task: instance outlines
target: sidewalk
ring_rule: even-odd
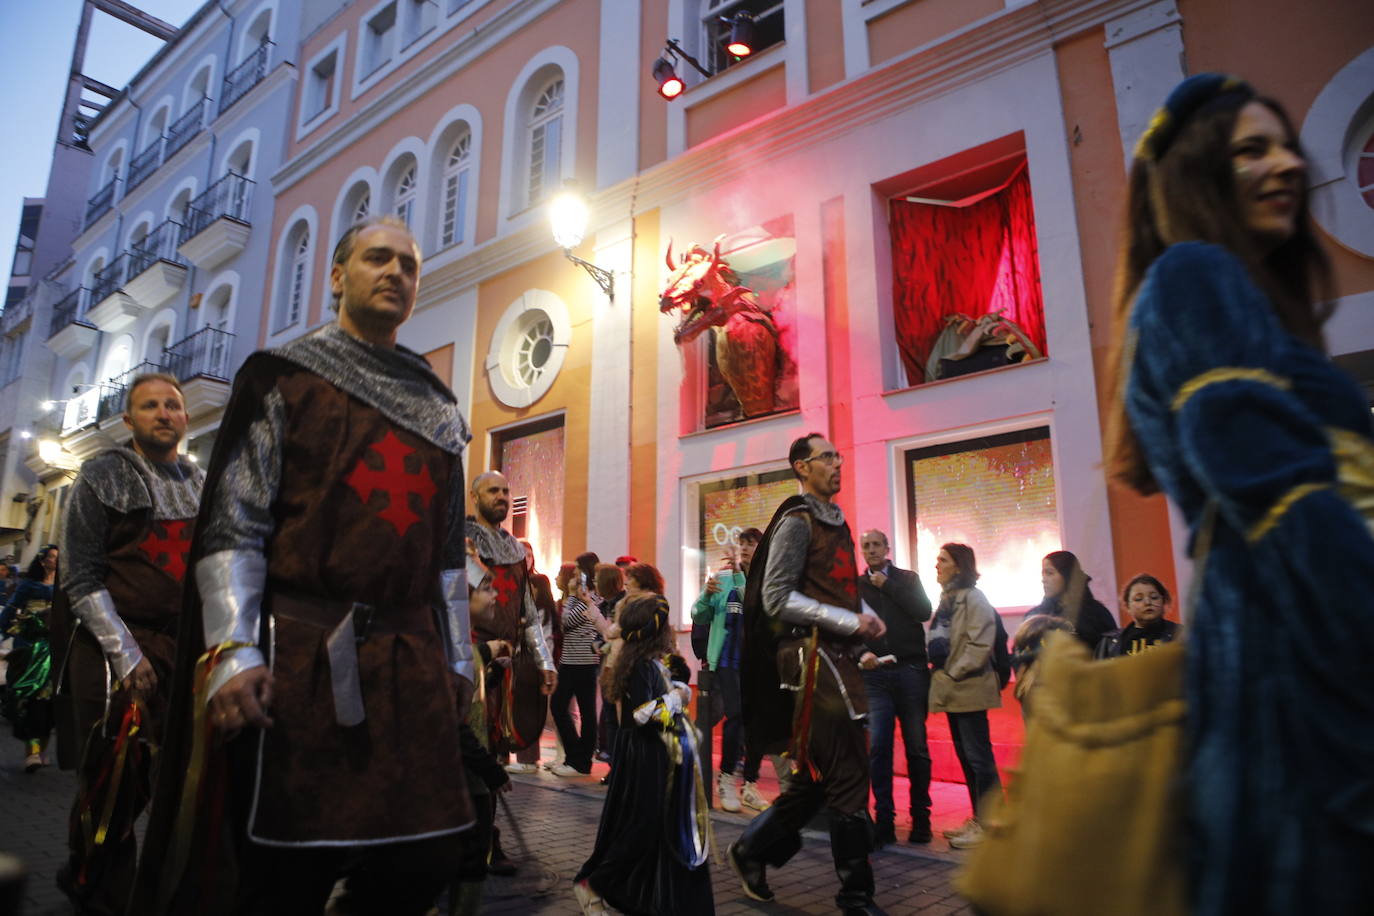
[[[598,783],[606,765],[597,764],[591,777],[564,780],[542,771],[537,775],[515,777],[516,787],[506,799],[520,821],[512,826],[503,809],[500,816],[506,853],[523,864],[514,878],[489,878],[484,914],[579,914],[570,881],[592,848],[605,791]],[[30,775],[22,771],[22,745],[5,733],[0,740],[0,850],[20,857],[31,871],[22,916],[67,916],[71,911],[52,880],[65,857],[66,818],[75,790],[74,776],[51,767]],[[768,905],[746,900],[729,868],[713,860],[711,864],[717,914],[831,914],[836,886],[827,836],[808,830],[804,849],[770,881],[779,899]],[[950,887],[958,855],[937,839],[937,848],[899,845],[874,854],[878,901],[890,914],[949,914],[970,912]],[[716,842],[721,850],[739,836],[748,817],[717,812],[712,816]],[[938,784],[937,824],[956,823],[963,817],[939,815],[946,784]],[[950,787],[967,806],[962,785]],[[546,760],[552,760],[552,747],[545,748]],[[776,787],[765,785],[770,796]]]

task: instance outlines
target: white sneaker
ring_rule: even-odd
[[[764,811],[770,807],[770,803],[762,794],[756,782],[746,781],[740,793],[740,800],[743,805],[757,811]]]
[[[972,821],[967,830],[949,838],[949,845],[955,849],[965,849],[978,846],[984,839],[984,830],[977,821]]]
[[[606,908],[604,900],[591,889],[586,881],[574,882],[574,892],[578,903],[585,916],[609,916],[609,912]]]
[[[952,839],[965,833],[973,826],[977,824],[976,819],[971,817],[957,827],[948,829],[942,831],[942,835],[947,839]]]
[[[564,763],[560,763],[551,767],[550,770],[556,776],[566,778],[590,775]]]
[[[526,775],[538,772],[538,765],[531,763],[525,763],[515,762],[506,764],[504,768],[508,773]]]
[[[718,773],[717,787],[721,809],[727,812],[737,812],[741,810],[741,806],[736,781],[734,774]]]

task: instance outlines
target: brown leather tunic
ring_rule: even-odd
[[[472,817],[461,772],[456,700],[441,634],[430,609],[448,535],[449,490],[459,458],[408,431],[313,373],[304,370],[277,378],[288,418],[278,496],[272,510],[279,523],[267,549],[268,583],[263,606],[272,617],[269,656],[275,680],[274,727],[260,733],[259,776],[247,830],[254,839],[275,844],[349,844],[422,836],[457,829]],[[335,721],[326,638],[354,601],[373,607],[372,623],[358,647],[359,678],[366,715],[361,724],[346,728]],[[284,601],[315,606],[308,615]]]

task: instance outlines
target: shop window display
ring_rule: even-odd
[[[941,544],[951,542],[966,543],[975,550],[981,575],[979,587],[1001,613],[1017,613],[1039,602],[1041,595],[1041,559],[1061,546],[1051,442],[1047,427],[1025,430],[906,451],[903,458],[906,473],[910,532],[914,553],[911,568],[918,570],[933,602],[938,602],[939,592],[932,569]]]
[[[707,568],[714,570],[722,554],[737,546],[739,534],[748,528],[766,529],[780,502],[799,493],[798,481],[791,471],[786,469],[745,475],[701,484],[698,489],[699,546],[704,560],[703,575]]]
[[[795,241],[790,215],[700,244],[689,244],[675,251],[671,240],[664,257],[670,273],[661,294],[660,310],[678,319],[673,338],[684,354],[684,400],[698,406],[684,431],[708,428],[796,409],[798,405],[797,369],[795,359],[794,284]]]
[[[1047,354],[1045,326],[1033,203],[1026,157],[1023,150],[981,161],[977,150],[916,170],[922,182],[889,200],[893,285],[893,322],[904,386],[916,385],[1038,359]]]

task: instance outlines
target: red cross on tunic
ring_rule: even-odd
[[[370,450],[382,458],[382,469],[375,470],[366,463],[365,454],[345,480],[358,494],[364,505],[368,504],[378,490],[386,495],[388,505],[376,514],[391,524],[399,536],[404,536],[413,525],[421,521],[421,517],[412,509],[409,497],[413,494],[418,495],[425,506],[438,490],[426,464],[421,460],[419,471],[412,473],[406,470],[404,458],[417,452],[403,443],[390,429],[381,440],[370,446]]]
[[[846,594],[851,597],[857,596],[857,571],[852,550],[842,545],[836,547],[831,569],[829,574],[832,580],[836,581]]]
[[[492,586],[496,594],[496,606],[503,608],[508,607],[511,599],[515,595],[519,584],[511,566],[491,566],[492,576]]]
[[[148,536],[138,545],[153,565],[165,572],[178,582],[183,581],[189,555],[191,540],[187,529],[190,523],[186,520],[154,521]]]

